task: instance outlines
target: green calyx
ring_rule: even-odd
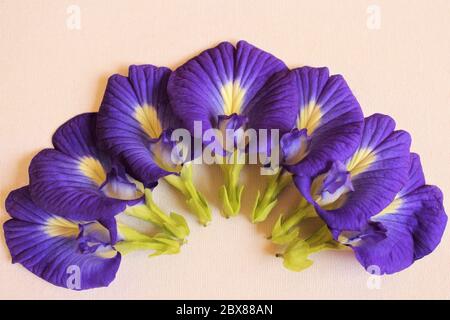
[[[119,252],[124,255],[137,250],[153,250],[154,252],[148,256],[150,257],[166,254],[174,254],[179,253],[181,244],[180,241],[165,233],[159,233],[153,236],[145,235],[126,225],[119,223],[118,228],[119,232],[123,239],[114,245],[114,248]]]
[[[238,159],[240,152],[236,150],[232,155],[233,159],[232,163],[222,164],[220,166],[223,172],[224,178],[224,184],[219,190],[219,197],[222,203],[222,214],[227,218],[236,216],[239,212],[241,207],[241,199],[244,186],[239,184],[239,180],[240,174],[244,165],[243,163],[239,163]]]
[[[283,258],[283,265],[289,270],[298,272],[303,270],[309,267],[313,264],[312,260],[308,259],[310,252],[310,248],[307,242],[303,240],[299,239],[294,239],[288,246],[283,254],[276,255]]]
[[[211,220],[211,210],[207,202],[204,197],[201,193],[197,191],[193,183],[192,174],[192,164],[187,163],[183,165],[181,170],[180,175],[169,175],[164,178],[169,184],[181,192],[186,198],[186,202],[190,210],[196,215],[198,219],[201,224],[206,226]]]
[[[309,218],[318,218],[314,208],[311,204],[307,203],[305,199],[302,199],[297,207],[291,214],[286,217],[280,215],[272,230],[272,234],[270,238],[273,243],[284,246],[284,252],[276,256],[283,257],[283,266],[292,271],[301,271],[311,266],[314,262],[308,257],[312,254],[327,249],[340,249],[345,247],[335,241],[326,224],[321,220],[321,226],[313,233],[309,237],[305,239],[300,236],[300,227],[302,227],[305,220]]]
[[[289,242],[283,254],[276,255],[283,258],[283,264],[288,270],[299,272],[311,266],[314,262],[309,257],[309,255],[326,249],[341,249],[345,247],[334,240],[326,225],[324,225],[320,228],[308,238],[304,240],[297,237]]]
[[[145,189],[145,204],[129,207],[125,210],[125,214],[132,216],[141,220],[146,221],[160,228],[162,231],[154,235],[147,235],[140,232],[129,226],[119,222],[118,225],[118,230],[122,240],[114,245],[115,249],[122,254],[127,254],[134,251],[141,250],[152,250],[153,252],[149,257],[165,254],[175,254],[180,252],[181,245],[185,243],[190,231],[186,221],[181,215],[171,212],[170,215],[165,214],[156,204],[153,200],[151,189]]]
[[[288,185],[292,183],[292,175],[288,172],[280,168],[277,173],[269,177],[269,180],[266,188],[261,197],[260,191],[258,191],[251,218],[253,223],[258,223],[266,220],[266,219],[272,210],[276,205],[278,201],[278,196]]]
[[[156,204],[153,200],[151,190],[145,189],[145,205],[138,205],[131,207],[127,208],[125,212],[126,214],[151,223],[161,228],[170,236],[182,241],[189,235],[190,231],[186,221],[184,217],[171,211],[170,215],[165,214]]]
[[[298,225],[303,219],[315,217],[317,216],[314,207],[302,201],[294,211],[286,218],[280,215],[273,228],[272,233],[270,238],[273,243],[281,245],[287,244],[297,238],[299,234],[299,230]]]

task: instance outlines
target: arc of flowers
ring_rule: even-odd
[[[438,187],[426,184],[419,156],[410,151],[410,137],[407,132],[395,129],[395,120],[385,115],[377,114],[364,118],[360,105],[341,75],[330,75],[327,68],[303,67],[289,70],[282,61],[242,40],[236,46],[226,42],[204,51],[175,70],[150,65],[130,66],[128,76],[114,75],[109,78],[99,112],[79,115],[69,120],[56,131],[52,140],[53,148],[43,150],[34,157],[29,168],[30,185],[11,191],[6,200],[6,209],[12,218],[4,224],[5,239],[13,260],[53,285],[80,290],[108,286],[114,279],[123,255],[136,250],[152,251],[151,256],[178,253],[190,232],[184,217],[176,213],[165,214],[153,200],[152,191],[162,178],[184,195],[189,208],[203,226],[211,222],[211,210],[204,196],[194,188],[192,158],[172,160],[178,145],[171,140],[173,130],[181,128],[195,134],[195,123],[202,123],[202,145],[209,146],[213,143],[203,135],[211,127],[221,132],[249,129],[278,129],[281,135],[279,160],[282,169],[270,176],[265,191],[257,193],[251,219],[255,224],[264,221],[276,206],[279,194],[293,181],[302,198],[290,214],[279,216],[270,236],[271,241],[281,247],[278,255],[289,270],[300,271],[312,265],[309,255],[325,249],[351,248],[362,267],[378,266],[382,274],[399,272],[433,251],[441,240],[447,221],[441,192]],[[225,183],[219,190],[223,216],[230,217],[239,214],[243,187],[238,179],[244,164],[223,162],[221,166]],[[274,145],[256,150],[241,148],[242,136],[238,134],[232,146],[220,145],[217,154],[223,160],[248,156],[250,152],[270,153]],[[144,234],[127,222],[126,216],[154,225],[156,232]],[[308,233],[301,228],[308,219],[316,220],[316,229]],[[75,265],[79,270],[79,282],[73,280],[69,271]]]

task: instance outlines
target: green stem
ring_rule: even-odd
[[[179,176],[177,175],[169,175],[164,178],[168,183],[182,193],[186,198],[186,202],[191,211],[196,215],[198,219],[201,224],[206,226],[211,220],[211,210],[208,205],[205,199],[201,193],[197,191],[193,183],[192,174],[192,164],[186,162],[183,166]]]
[[[244,186],[239,183],[240,174],[244,164],[238,161],[240,151],[236,151],[232,155],[233,159],[232,163],[221,164],[220,166],[223,172],[224,178],[224,184],[219,190],[219,198],[221,199],[223,208],[222,209],[222,214],[227,218],[235,216],[239,213],[241,205],[241,199]]]
[[[266,220],[271,211],[276,205],[278,201],[278,196],[288,185],[292,183],[292,175],[288,172],[280,168],[276,174],[269,177],[270,178],[261,198],[260,193],[258,190],[256,199],[252,213],[252,222],[257,223]]]

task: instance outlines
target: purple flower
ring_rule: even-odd
[[[143,191],[137,182],[126,173],[124,168],[113,158],[101,151],[96,144],[96,113],[88,113],[74,117],[61,126],[55,133],[52,140],[55,149],[46,149],[38,153],[31,162],[29,170],[30,180],[30,192],[34,203],[39,207],[52,214],[57,214],[66,218],[81,221],[89,221],[98,220],[109,228],[115,229],[114,216],[125,210],[128,205],[132,205],[142,202]]]
[[[186,127],[193,133],[194,121],[201,121],[203,130],[220,127],[220,121],[227,118],[220,116],[230,116],[234,114],[243,117],[247,117],[249,121],[243,121],[247,128],[288,130],[293,126],[295,119],[295,104],[297,98],[292,77],[287,73],[288,69],[282,61],[244,41],[239,41],[235,47],[230,43],[224,42],[215,47],[204,51],[184,64],[173,72],[168,83],[168,90],[173,109]]]
[[[189,230],[183,217],[173,213],[169,216],[161,212],[154,204],[150,196],[146,198],[146,205],[133,206],[131,215],[151,223],[161,231],[153,235],[143,234],[120,221],[116,222],[117,215],[106,227],[95,220],[79,220],[67,218],[67,214],[60,212],[52,214],[37,206],[31,197],[30,188],[27,186],[13,191],[8,195],[5,206],[12,218],[4,224],[5,239],[14,263],[19,263],[33,273],[52,284],[70,289],[79,290],[108,286],[114,279],[121,260],[121,255],[137,250],[150,250],[154,251],[150,256],[178,253],[185,236],[189,235]]]
[[[419,157],[415,154],[411,154],[411,162],[407,182],[394,198],[385,208],[368,219],[365,226],[359,231],[342,231],[339,236],[339,241],[350,246],[353,250],[358,260],[366,270],[370,267],[377,267],[381,274],[391,274],[405,269],[415,261],[431,253],[437,246],[441,240],[447,221],[447,217],[444,211],[442,193],[437,186],[426,185]]]
[[[363,123],[363,115],[359,104],[342,76],[338,75],[329,75],[328,68],[302,67],[291,71],[295,75],[299,99],[296,118],[296,126],[291,133],[285,134],[297,136],[297,130],[305,131],[306,138],[296,139],[298,146],[294,155],[291,148],[282,148],[282,153],[300,161],[285,161],[284,163],[288,170],[298,175],[305,176],[313,176],[324,169],[330,161],[342,161],[354,152],[360,140]]]
[[[295,176],[294,180],[300,191],[307,200],[315,206],[317,212],[335,234],[339,234],[343,230],[353,230],[357,231],[364,226],[369,218],[384,209],[393,199],[407,181],[410,162],[409,148],[410,144],[410,135],[404,131],[394,131],[395,123],[393,119],[385,115],[375,114],[365,119],[362,135],[359,145],[352,155],[341,162],[337,160],[332,164],[329,170],[313,179],[309,177]],[[337,188],[330,188],[330,186],[342,186]]]
[[[11,192],[6,200],[6,209],[12,218],[4,224],[5,239],[11,254],[13,263],[19,263],[33,273],[45,280],[55,285],[76,290],[80,290],[108,286],[114,279],[121,260],[121,254],[113,249],[110,235],[104,227],[95,222],[78,221],[67,219],[57,215],[51,214],[36,205],[31,198],[29,187],[23,187]],[[117,237],[116,229],[110,229],[115,235]]]
[[[232,129],[236,130],[240,128],[267,129],[277,129],[284,133],[294,127],[298,95],[294,78],[283,62],[270,54],[259,49],[244,41],[239,41],[235,47],[228,42],[224,42],[213,48],[206,50],[184,64],[171,74],[168,84],[168,92],[174,112],[182,120],[185,127],[193,134],[195,121],[201,122],[203,132],[212,128],[219,129],[230,126],[228,121],[232,120]],[[223,213],[227,216],[232,216],[237,214],[240,208],[240,199],[243,188],[237,183],[241,166],[237,165],[223,165],[226,185],[221,188],[220,193],[223,203]]]
[[[192,181],[192,169],[190,164],[181,165],[181,161],[173,161],[171,157],[176,143],[170,139],[172,130],[180,128],[181,124],[169,103],[166,87],[171,71],[167,68],[149,65],[133,66],[129,68],[128,77],[116,74],[109,78],[102,103],[99,112],[97,124],[98,139],[100,144],[112,155],[122,161],[132,176],[143,183],[145,187],[152,188],[157,185],[159,178],[165,177],[166,181],[180,191],[187,199],[187,203],[191,210],[195,213],[202,224],[206,225],[211,219],[211,211],[203,196],[195,188]]]
[[[291,244],[283,255],[285,261],[285,265],[294,270],[299,270],[310,265],[310,260],[307,259],[308,254],[329,248],[338,249],[342,247],[336,240],[346,235],[350,238],[366,231],[372,235],[372,239],[383,236],[384,228],[379,225],[372,229],[367,226],[376,226],[369,220],[389,205],[408,181],[408,174],[410,167],[410,135],[402,130],[394,131],[395,121],[386,115],[375,114],[365,119],[361,138],[359,144],[354,152],[345,159],[331,161],[325,170],[314,177],[295,175],[294,182],[304,198],[293,214],[286,218],[280,217],[274,227],[272,233],[272,241],[279,244]],[[324,227],[305,240],[299,238],[299,225],[303,219],[315,217],[317,213],[320,217],[320,223]]]
[[[116,74],[109,78],[98,116],[97,127],[99,144],[114,156],[122,159],[131,175],[143,183],[147,187],[154,187],[160,178],[180,170],[176,165],[167,160],[165,153],[172,148],[172,141],[163,138],[168,136],[166,131],[180,127],[179,120],[173,113],[169,104],[166,88],[167,82],[171,72],[168,68],[145,65],[138,66],[132,65],[129,69],[128,77]]]
[[[269,214],[272,208],[276,205],[278,196],[291,181],[291,173],[309,179],[325,169],[330,162],[337,161],[342,161],[352,154],[357,147],[360,140],[363,121],[363,115],[359,104],[342,76],[338,75],[330,76],[327,68],[300,67],[291,71],[295,79],[296,90],[299,97],[296,103],[295,126],[290,127],[291,130],[283,135],[280,142],[280,156],[283,169],[278,172],[276,177],[272,178],[262,196],[258,193],[252,216],[254,222],[264,221]]]
[[[5,223],[4,227],[7,244],[14,262],[20,263],[36,275],[58,286],[81,290],[109,285],[114,278],[120,263],[121,254],[136,250],[153,250],[155,255],[177,253],[185,237],[190,233],[184,217],[172,212],[170,216],[163,213],[152,200],[150,190],[145,190],[144,185],[128,174],[118,156],[103,151],[97,144],[97,113],[88,113],[74,117],[61,126],[52,137],[54,149],[44,149],[33,158],[29,170],[31,185],[11,192],[6,202],[6,208],[13,219]],[[155,235],[145,235],[122,223],[118,222],[116,218],[122,212],[155,225],[161,231]],[[167,156],[164,146],[171,143],[164,132],[150,146],[150,150],[155,150],[160,155]]]

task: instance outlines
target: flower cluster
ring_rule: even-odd
[[[407,132],[395,129],[395,121],[387,115],[375,114],[365,118],[359,104],[342,76],[329,74],[328,68],[305,67],[290,69],[279,59],[241,40],[236,46],[225,42],[194,57],[175,70],[151,65],[130,66],[128,76],[114,75],[109,78],[99,112],[76,116],[61,126],[52,137],[53,148],[43,150],[34,157],[29,168],[29,185],[11,192],[6,200],[6,209],[12,218],[4,224],[5,238],[13,260],[54,285],[79,290],[107,286],[115,277],[123,254],[136,250],[151,250],[153,255],[178,253],[190,232],[184,217],[175,213],[166,214],[152,200],[152,191],[162,178],[186,198],[186,204],[201,224],[206,225],[211,221],[211,210],[204,196],[197,191],[192,180],[192,162],[203,155],[189,148],[187,158],[180,155],[186,151],[173,137],[177,129],[192,134],[195,145],[210,147],[216,143],[214,137],[204,134],[208,130],[237,132],[231,145],[214,147],[214,156],[223,159],[247,158],[253,153],[276,154],[276,161],[260,164],[274,173],[268,177],[266,189],[257,193],[251,217],[253,223],[264,222],[276,205],[278,195],[294,182],[302,198],[291,214],[280,215],[272,230],[271,241],[281,247],[279,255],[287,268],[298,271],[311,266],[310,254],[325,249],[351,248],[365,269],[376,265],[381,274],[398,272],[434,250],[440,241],[447,221],[441,191],[435,186],[426,185],[418,155],[410,152],[410,137]],[[219,191],[224,217],[238,215],[244,186],[239,183],[243,162],[219,162],[224,175],[224,184]],[[276,131],[279,141],[268,135],[268,147],[249,148],[244,131]],[[130,221],[153,225],[154,232],[137,231]],[[200,140],[195,124],[201,123]]]

